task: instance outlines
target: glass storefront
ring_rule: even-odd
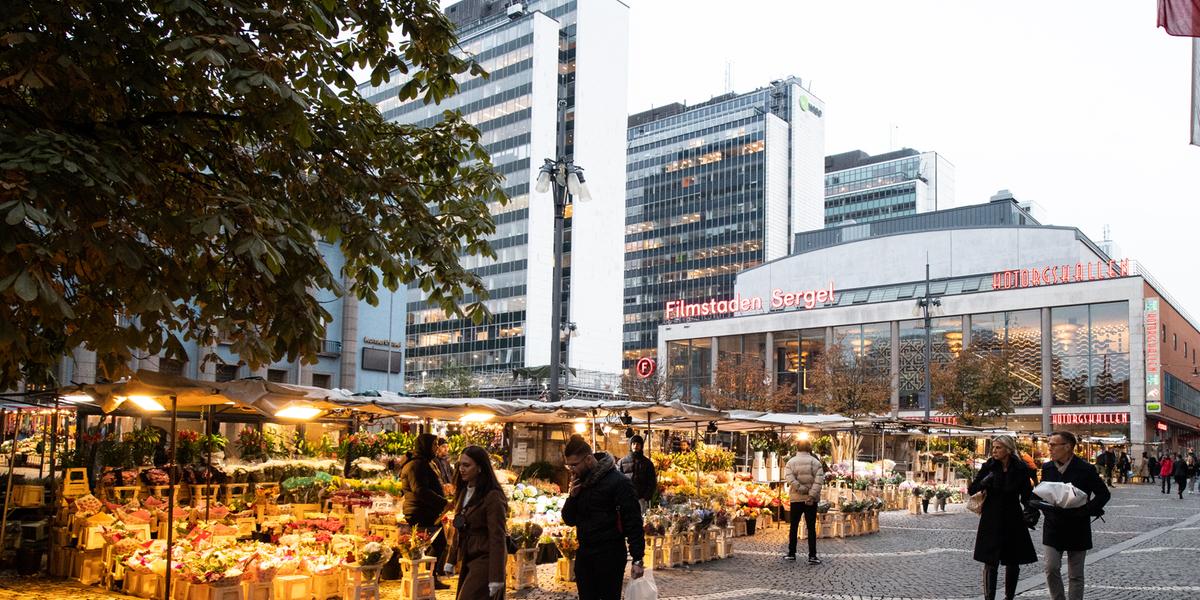
[[[1054,405],[1082,405],[1127,404],[1129,400],[1129,317],[1127,301],[1111,303],[1051,308],[1051,370]]]
[[[1025,310],[971,315],[971,345],[974,351],[996,353],[1008,350],[1013,371],[1020,383],[1012,399],[1015,406],[1041,406],[1042,364],[1042,341],[1041,310]]]
[[[901,409],[918,409],[924,406],[921,400],[923,394],[925,365],[925,332],[923,319],[899,322],[899,396]],[[961,351],[963,336],[963,317],[940,317],[931,319],[931,358],[934,363],[946,364]]]

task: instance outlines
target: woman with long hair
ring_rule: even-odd
[[[457,600],[500,599],[504,597],[507,534],[506,523],[508,510],[507,499],[494,472],[488,453],[481,447],[469,446],[460,454],[455,479],[454,523],[457,533],[459,582],[456,596]]]
[[[1017,447],[1012,435],[998,435],[992,441],[991,457],[983,466],[967,490],[971,495],[982,491],[986,493],[979,522],[973,558],[983,564],[984,600],[996,600],[999,566],[1005,565],[1005,600],[1012,600],[1015,594],[1021,565],[1037,562],[1037,557],[1024,516],[1024,510],[1028,505],[1032,491],[1033,472],[1017,454]]]
[[[442,561],[446,551],[446,536],[441,533],[440,521],[449,502],[445,496],[443,484],[435,469],[437,436],[427,433],[418,435],[415,444],[415,456],[403,466],[402,479],[404,488],[403,511],[407,522],[414,527],[433,536],[434,540],[426,554],[438,559],[435,563],[435,588],[440,589],[449,589],[448,585],[440,581]]]

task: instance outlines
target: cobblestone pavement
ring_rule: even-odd
[[[964,600],[980,598],[979,565],[971,559],[977,517],[952,504],[948,513],[918,516],[900,512],[884,513],[879,534],[840,540],[820,540],[818,550],[825,564],[811,567],[802,560],[792,563],[781,560],[786,543],[786,527],[774,527],[735,542],[735,557],[688,568],[655,572],[661,599],[681,600],[763,599],[844,600],[917,599]],[[1200,505],[1200,495],[1168,496],[1148,486],[1118,486],[1103,521],[1094,526],[1096,548],[1089,554],[1086,597],[1090,600],[1157,600],[1200,596]],[[126,597],[64,581],[0,577],[0,599],[15,598],[70,600]],[[509,598],[528,600],[564,600],[575,598],[574,586],[554,581],[553,565],[539,566],[540,589],[507,594]],[[1028,565],[1022,570],[1021,600],[1048,598],[1040,565]],[[391,583],[384,590],[385,599],[399,599],[399,589]],[[437,600],[452,600],[454,592],[441,592]],[[1040,553],[1040,529],[1033,534]]]

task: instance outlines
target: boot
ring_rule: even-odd
[[[1019,565],[1014,564],[1006,566],[1005,591],[1004,600],[1014,600],[1016,590],[1020,575],[1020,569]]]
[[[997,589],[998,569],[999,565],[985,564],[983,568],[984,600],[995,600]]]

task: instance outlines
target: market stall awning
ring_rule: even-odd
[[[224,394],[244,404],[251,406],[268,416],[278,416],[284,418],[312,418],[321,413],[340,410],[360,410],[366,412],[373,410],[373,403],[353,396],[340,390],[293,384],[277,383],[257,378],[246,378],[219,384]]]
[[[124,403],[131,402],[143,410],[152,411],[168,410],[171,404],[170,399],[174,396],[177,408],[190,408],[215,405],[227,405],[243,408],[249,407],[249,403],[225,394],[220,383],[194,380],[182,377],[144,370],[140,370],[128,379],[113,383],[89,384],[64,388],[60,392],[61,396],[68,399],[87,396],[106,413],[114,411]]]
[[[727,431],[749,431],[769,429],[781,429],[785,431],[850,429],[856,426],[869,423],[868,419],[853,420],[838,414],[809,414],[764,412],[741,410],[730,410],[726,419],[718,423],[719,429]]]

